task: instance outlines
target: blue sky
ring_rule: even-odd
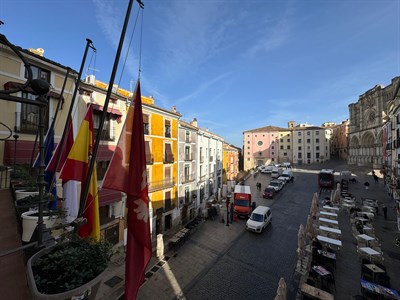
[[[200,127],[205,128],[225,138],[227,142],[242,147],[243,131],[269,125],[287,127],[287,121],[307,122],[318,126],[327,121],[339,123],[348,118],[348,105],[357,101],[359,96],[377,84],[388,85],[393,77],[400,75],[400,0],[339,0],[333,1],[313,0],[283,1],[261,0],[143,0],[145,5],[143,27],[141,70],[142,94],[146,96],[153,95],[158,106],[168,109],[175,105],[185,121],[190,121],[196,116]],[[96,78],[104,82],[109,81],[122,26],[129,0],[24,0],[0,0],[0,20],[4,22],[0,30],[11,42],[23,48],[44,48],[46,57],[79,71],[87,37],[91,39],[97,50],[96,59],[89,52],[86,69],[89,75],[96,69]],[[129,53],[123,52],[115,81],[128,91],[138,76],[139,32],[136,28]],[[124,46],[128,46],[139,5],[135,1]],[[122,68],[125,58],[127,63],[122,73]]]

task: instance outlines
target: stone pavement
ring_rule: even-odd
[[[138,299],[185,299],[182,291],[187,290],[205,273],[224,255],[244,231],[243,224],[235,222],[228,227],[220,221],[220,216],[226,216],[225,204],[223,205],[218,220],[210,221],[205,221],[186,243],[176,252],[168,251],[162,259],[153,258],[148,266],[147,279],[140,289],[138,295]],[[358,183],[349,185],[349,191],[356,196],[357,202],[360,203],[361,196],[377,199],[388,207],[388,219],[384,220],[381,209],[379,214],[375,219],[374,224],[376,235],[381,243],[381,248],[384,254],[384,264],[391,279],[392,288],[400,290],[400,279],[398,275],[400,268],[400,249],[394,245],[395,237],[400,236],[397,227],[395,211],[391,208],[395,204],[388,195],[382,182],[375,185],[368,169],[354,166],[348,166],[344,163],[338,166],[336,162],[332,162],[337,170],[351,170],[356,176]],[[361,263],[356,250],[357,243],[352,234],[349,214],[343,211],[339,216],[340,229],[342,230],[342,238],[343,246],[339,255],[335,272],[336,290],[335,299],[352,299],[353,295],[361,294],[360,287]],[[96,299],[106,300],[111,299],[119,299],[124,292],[124,263],[122,258],[113,263],[104,280]],[[368,179],[371,185],[368,191],[362,185]],[[298,285],[299,276],[293,276],[294,283],[287,283]],[[312,167],[321,168],[320,164]]]

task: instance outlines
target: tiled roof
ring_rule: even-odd
[[[264,132],[281,131],[286,131],[290,130],[287,128],[283,128],[275,126],[273,126],[269,125],[264,127],[253,129],[245,131],[242,133],[255,132]]]

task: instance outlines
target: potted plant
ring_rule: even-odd
[[[103,275],[112,257],[112,245],[106,242],[97,242],[93,240],[78,238],[77,237],[67,242],[62,242],[53,246],[41,250],[35,254],[28,260],[27,267],[27,272],[28,282],[33,299],[95,299],[96,294],[103,279]]]
[[[33,208],[37,208],[38,207],[39,199],[39,192],[32,194],[23,198],[17,198],[14,202],[15,207],[17,211],[17,215],[20,216],[25,212]],[[56,199],[54,195],[50,193],[46,193],[43,197],[43,201],[47,203],[51,201],[57,200]]]

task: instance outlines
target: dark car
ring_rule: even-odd
[[[274,188],[272,187],[269,187],[265,188],[265,189],[263,193],[263,198],[269,199],[273,199],[274,196],[276,192]]]

